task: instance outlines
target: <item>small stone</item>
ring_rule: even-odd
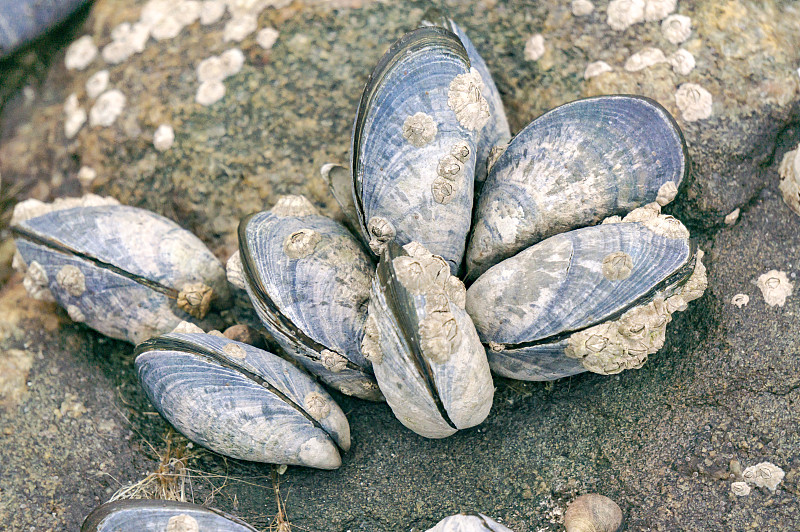
[[[688,122],[705,119],[710,117],[712,113],[712,96],[705,88],[693,83],[685,83],[680,86],[675,95],[676,103],[682,114],[683,119]]]
[[[200,11],[200,23],[203,25],[207,25],[212,24],[221,19],[226,9],[225,2],[216,0],[207,0],[202,3]]]
[[[257,18],[253,15],[240,15],[242,16],[237,16],[228,21],[224,28],[223,39],[226,42],[234,41],[235,42],[239,42],[243,40],[257,29]]]
[[[195,101],[201,105],[207,106],[217,102],[223,98],[226,90],[224,85],[221,81],[215,80],[205,81],[200,85],[196,94]]]
[[[237,324],[226,329],[222,334],[228,339],[247,344],[257,346],[263,343],[262,338],[258,331],[244,324]]]
[[[756,282],[756,284],[762,292],[765,302],[770,306],[778,306],[783,307],[787,298],[792,294],[793,285],[789,280],[785,272],[772,270],[761,275]]]
[[[631,72],[639,71],[659,63],[665,62],[666,58],[664,54],[660,49],[648,47],[632,55],[626,62],[624,66],[625,70]]]
[[[156,150],[163,152],[169,149],[172,145],[174,141],[174,132],[172,127],[166,124],[162,124],[155,130],[153,138],[153,144]]]
[[[170,332],[174,333],[189,334],[202,334],[205,332],[200,327],[193,323],[186,321],[182,321]]]
[[[112,125],[122,112],[126,104],[126,98],[122,92],[116,89],[112,89],[99,96],[96,101],[89,114],[89,122],[91,126],[98,126],[107,127]]]
[[[594,7],[593,3],[589,0],[573,0],[571,4],[571,11],[574,16],[585,16],[590,14],[594,11]]]
[[[661,27],[664,36],[671,44],[680,44],[687,40],[691,33],[691,18],[687,16],[675,14],[677,15],[671,15],[663,20]]]
[[[613,0],[608,4],[607,15],[607,22],[611,28],[618,31],[622,31],[634,24],[644,21],[645,15],[645,0]]]
[[[681,75],[687,75],[695,68],[696,64],[694,57],[688,50],[680,49],[669,56],[668,61],[671,65],[675,73]]]
[[[740,210],[741,209],[737,208],[732,211],[732,212],[725,216],[724,221],[725,224],[729,226],[734,225],[738,219],[740,214]]]
[[[257,33],[256,37],[256,41],[264,50],[269,50],[273,47],[277,40],[279,36],[279,32],[274,28],[268,27],[269,28],[264,28]]]
[[[544,37],[540,34],[536,34],[531,36],[526,43],[524,51],[524,58],[529,61],[536,61],[544,55],[545,51],[545,44]]]
[[[70,44],[66,52],[65,59],[65,67],[69,70],[84,70],[96,57],[98,53],[97,47],[94,43],[91,36],[85,35]]]
[[[107,89],[109,81],[109,70],[100,70],[88,78],[85,86],[87,95],[90,99],[95,99]]]
[[[84,188],[88,188],[95,179],[97,175],[96,171],[92,168],[88,166],[82,166],[77,174],[77,178],[81,184]]]
[[[588,64],[585,70],[584,75],[584,79],[588,80],[589,79],[600,75],[609,72],[613,71],[612,67],[607,63],[603,61],[597,61]]]
[[[749,296],[745,294],[740,293],[733,296],[730,302],[738,308],[745,306],[749,303]]]

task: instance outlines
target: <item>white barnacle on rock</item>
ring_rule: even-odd
[[[198,65],[196,71],[198,79],[201,83],[208,81],[222,81],[226,76],[226,69],[221,58],[217,56],[211,56],[201,61]]]
[[[631,72],[635,72],[666,61],[666,57],[663,52],[657,48],[647,47],[629,57],[624,66],[625,70]]]
[[[276,29],[269,27],[260,30],[256,35],[256,41],[259,46],[266,50],[270,50],[274,45],[279,37],[279,33]]]
[[[448,95],[448,105],[455,113],[460,124],[467,129],[480,130],[488,121],[490,117],[489,104],[482,94],[484,83],[479,73],[475,68],[471,68],[469,73],[457,75],[450,84]]]
[[[194,0],[180,0],[175,5],[173,11],[173,15],[181,25],[187,26],[192,24],[199,19],[201,11],[201,2]]]
[[[585,16],[591,14],[594,10],[594,4],[589,0],[572,0],[571,5],[571,11],[574,16]]]
[[[147,24],[140,22],[132,24],[124,22],[113,29],[111,33],[112,42],[105,46],[102,53],[104,60],[112,64],[117,64],[122,62],[132,55],[144,51],[148,39],[151,33],[151,27]]]
[[[91,126],[98,126],[107,127],[112,125],[125,108],[126,102],[126,98],[122,92],[116,89],[112,89],[100,95],[91,109],[89,115],[89,122]]]
[[[677,0],[647,0],[645,5],[644,14],[646,21],[655,21],[662,20],[675,10],[677,6]]]
[[[199,104],[205,106],[211,105],[217,102],[223,98],[226,92],[225,85],[219,80],[203,81],[198,88],[195,98],[195,101]]]
[[[731,492],[735,495],[740,497],[749,495],[751,489],[747,483],[742,481],[738,481],[731,484]]]
[[[656,202],[662,207],[668,204],[673,201],[676,196],[678,192],[678,188],[674,181],[667,181],[660,187],[657,195]]]
[[[206,0],[202,2],[200,10],[200,23],[203,25],[207,25],[212,24],[221,19],[224,14],[226,7],[225,1],[219,0]]]
[[[687,16],[675,14],[670,16],[663,20],[661,27],[664,37],[673,44],[678,44],[682,43],[688,39],[691,33],[691,18]]]
[[[544,37],[540,34],[535,34],[526,41],[524,52],[524,58],[529,61],[536,61],[544,55],[545,51],[545,44]]]
[[[235,359],[242,360],[246,358],[247,356],[245,349],[236,343],[229,343],[222,347],[222,351],[228,356]]]
[[[232,48],[221,53],[219,57],[222,63],[224,74],[226,78],[236,74],[241,71],[245,61],[245,57],[242,51],[238,48]]]
[[[733,296],[731,300],[731,304],[735,305],[737,308],[741,308],[749,303],[749,296],[742,293],[740,293]]]
[[[688,50],[680,49],[669,56],[668,61],[676,74],[683,75],[687,75],[695,68],[696,64],[694,57]]]
[[[321,234],[311,229],[305,228],[294,232],[287,236],[284,242],[283,248],[285,255],[291,259],[302,259],[312,254],[317,246],[321,241]]]
[[[603,61],[594,61],[596,62],[589,63],[586,68],[584,74],[584,79],[587,80],[605,73],[613,71],[613,68],[607,63]]]
[[[644,21],[645,11],[645,0],[612,0],[609,4],[607,10],[607,22],[611,28],[618,31],[622,31],[634,24]]]
[[[744,482],[760,487],[765,487],[774,492],[777,488],[778,484],[783,480],[785,473],[781,468],[774,464],[769,462],[763,462],[756,465],[746,468],[743,473]]]
[[[402,136],[415,147],[421,147],[426,145],[432,141],[436,135],[437,131],[437,127],[433,118],[429,115],[423,112],[418,112],[413,115],[408,116],[404,122],[402,130]]]
[[[67,139],[73,138],[87,120],[87,113],[80,105],[76,94],[72,93],[66,98],[63,108],[65,117],[64,132]]]
[[[156,150],[163,152],[167,150],[172,146],[175,137],[173,129],[170,125],[162,124],[155,130],[153,137],[153,144]]]
[[[725,225],[731,226],[735,224],[738,219],[740,215],[740,209],[736,208],[727,215],[725,216],[724,221]]]
[[[200,532],[199,525],[196,519],[186,514],[178,514],[169,518],[165,532]]]
[[[236,16],[226,23],[223,33],[223,40],[226,42],[240,42],[255,31],[257,28],[257,19],[255,15],[245,14],[244,15]]]
[[[681,112],[683,119],[688,122],[705,119],[710,117],[712,113],[712,95],[704,88],[694,83],[685,83],[680,86],[675,95],[676,103]]]
[[[245,280],[241,260],[240,253],[237,249],[229,258],[226,264],[226,277],[230,284],[242,290],[246,289]]]
[[[321,394],[315,391],[310,391],[304,398],[304,405],[306,412],[318,421],[323,419],[329,415],[331,411],[331,406],[329,401]]]
[[[97,47],[94,43],[91,36],[85,35],[70,44],[66,52],[65,59],[65,67],[69,70],[83,70],[95,59],[98,53]]]
[[[121,63],[127,59],[133,54],[133,50],[123,41],[113,41],[105,46],[102,51],[102,56],[105,61],[110,64],[117,64]]]
[[[151,35],[155,40],[159,41],[172,39],[179,35],[184,26],[174,15],[166,15],[151,27],[150,31]]]
[[[86,289],[85,277],[79,268],[73,265],[65,265],[56,273],[56,281],[67,293],[74,297],[82,296]]]
[[[787,298],[792,294],[793,286],[785,272],[776,270],[772,270],[761,275],[756,282],[756,284],[762,293],[766,303],[770,306],[778,306],[783,307]]]
[[[109,81],[109,71],[104,69],[97,72],[89,77],[85,85],[87,96],[92,99],[95,99],[107,89]]]
[[[789,208],[800,216],[800,158],[798,155],[800,152],[800,147],[786,153],[783,158],[779,167],[780,182],[779,187],[784,201]]]

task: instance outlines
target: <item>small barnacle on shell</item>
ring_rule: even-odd
[[[436,135],[437,131],[437,127],[433,118],[429,115],[423,112],[418,112],[406,118],[403,125],[402,132],[402,136],[415,147],[421,147],[426,145],[432,141]]]
[[[484,83],[479,73],[475,68],[471,68],[469,73],[457,75],[450,84],[448,96],[448,105],[455,113],[460,124],[467,129],[480,130],[488,121],[490,117],[489,104],[482,94]]]
[[[126,104],[126,98],[122,92],[116,89],[112,89],[105,92],[98,97],[89,114],[89,122],[91,126],[98,126],[107,127],[112,125],[122,112]]]
[[[749,296],[745,294],[740,293],[733,296],[730,302],[738,308],[745,306],[749,303]]]
[[[274,28],[269,27],[261,29],[256,36],[256,40],[257,44],[265,50],[269,50],[273,47],[277,40],[279,36],[279,32]]]
[[[299,259],[304,258],[312,254],[314,250],[321,240],[321,235],[317,232],[311,229],[301,229],[288,235],[284,242],[283,251],[290,259]]]
[[[86,93],[89,98],[94,99],[101,94],[107,89],[109,81],[109,71],[104,69],[97,72],[88,78],[85,85]]]
[[[307,412],[315,419],[319,421],[323,419],[329,415],[331,411],[331,407],[330,403],[323,395],[316,391],[312,391],[305,396],[304,401],[304,405]]]
[[[743,473],[744,481],[749,484],[753,484],[758,487],[765,487],[774,492],[777,488],[778,484],[783,480],[785,473],[781,468],[770,462],[763,462],[756,465],[746,468]]]
[[[75,297],[82,296],[86,289],[84,274],[75,265],[65,265],[60,269],[56,275],[56,282],[71,295]]]
[[[545,51],[545,43],[543,35],[537,33],[530,37],[526,42],[524,53],[525,59],[529,61],[536,61],[544,55]]]
[[[750,494],[751,489],[747,483],[742,481],[738,481],[731,484],[731,490],[733,494],[740,497],[742,496],[746,496]]]
[[[336,374],[346,368],[347,364],[347,359],[343,356],[333,351],[325,349],[321,353],[321,361],[324,367]]]
[[[675,10],[677,6],[677,0],[647,0],[644,11],[645,21],[655,21],[662,20]]]
[[[445,284],[445,292],[449,300],[459,308],[464,309],[466,304],[466,289],[464,284],[461,280],[454,276],[449,276]]]
[[[603,260],[602,265],[602,271],[605,278],[614,281],[627,279],[631,274],[633,267],[633,261],[630,255],[621,251],[608,254]]]
[[[663,51],[657,48],[647,47],[629,57],[624,66],[625,70],[631,72],[639,71],[659,63],[665,62],[666,58]]]
[[[156,150],[163,152],[167,150],[172,146],[175,137],[174,132],[171,126],[167,124],[162,124],[155,130],[153,137],[153,144]]]
[[[85,35],[70,44],[65,55],[65,67],[69,70],[84,70],[96,57],[98,53],[97,47],[94,43],[91,36]]]
[[[435,312],[425,317],[419,324],[420,347],[424,355],[433,362],[440,364],[447,361],[455,348],[454,343],[458,336],[458,326],[453,314],[449,312]]]
[[[622,525],[622,512],[619,506],[610,498],[597,494],[585,494],[575,499],[567,508],[564,514],[564,525],[567,532],[615,532]]]
[[[800,216],[800,158],[798,155],[800,148],[794,150],[790,151],[785,154],[779,167],[780,182],[779,187],[784,201],[789,208]]]
[[[594,4],[589,0],[572,0],[571,5],[571,11],[574,16],[585,16],[591,14],[594,10]]]
[[[196,519],[186,514],[179,514],[169,518],[167,525],[166,532],[199,532],[199,525]]]
[[[680,49],[669,56],[668,61],[671,65],[675,73],[681,75],[687,75],[695,68],[696,64],[694,57],[688,50]]]
[[[369,245],[374,253],[380,254],[383,249],[388,242],[394,239],[396,235],[396,231],[392,223],[386,219],[381,217],[372,217],[368,222],[367,227],[367,231],[370,238]]]
[[[689,16],[674,14],[666,18],[662,23],[662,33],[667,40],[673,44],[678,44],[682,43],[688,39],[691,33],[691,20]]]
[[[313,215],[320,215],[317,209],[305,196],[297,195],[285,195],[280,197],[270,211],[273,214],[278,217],[303,217]]]
[[[217,102],[223,98],[226,91],[225,86],[220,80],[211,80],[200,83],[194,100],[200,105],[207,106]]]
[[[245,359],[247,356],[246,350],[236,343],[229,343],[222,347],[224,353],[232,358],[237,359]]]
[[[194,317],[200,319],[204,318],[209,310],[211,301],[213,297],[213,289],[202,283],[189,283],[182,288],[178,294],[177,303],[178,307]]]
[[[49,280],[46,272],[42,266],[36,261],[32,261],[28,267],[23,281],[23,285],[27,292],[32,298],[37,300],[51,302],[56,301],[49,289]]]
[[[433,182],[431,186],[431,191],[435,201],[440,204],[449,204],[457,191],[456,184],[452,181],[439,176]]]
[[[673,201],[678,191],[677,185],[672,181],[666,181],[659,189],[658,194],[656,199],[656,203],[663,207]]]
[[[792,294],[793,285],[789,280],[785,272],[772,270],[761,275],[758,279],[756,283],[762,293],[766,303],[770,306],[778,306],[783,307],[787,298]]]
[[[613,71],[613,68],[607,63],[603,61],[594,61],[596,62],[589,63],[586,68],[584,74],[584,79],[587,80],[605,73]]]
[[[85,316],[83,312],[82,312],[80,308],[74,305],[67,305],[67,313],[71,320],[77,323],[83,323],[85,320]]]
[[[364,335],[361,346],[362,353],[366,359],[373,363],[379,364],[382,360],[382,352],[380,346],[380,332],[375,317],[375,312],[370,306],[370,311],[365,322]]]
[[[609,4],[607,10],[607,22],[611,28],[618,31],[622,31],[634,24],[644,21],[645,11],[645,0],[612,0]]]
[[[675,95],[676,103],[682,114],[682,117],[688,122],[709,118],[712,113],[712,96],[705,88],[693,83],[685,83],[680,86]]]

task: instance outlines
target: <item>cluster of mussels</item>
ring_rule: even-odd
[[[540,116],[512,139],[499,94],[485,64],[463,31],[449,19],[431,15],[422,27],[403,36],[384,55],[366,83],[353,128],[350,169],[327,164],[322,171],[346,216],[346,226],[322,215],[303,196],[283,196],[271,210],[246,217],[239,226],[239,250],[224,267],[196,237],[161,216],[94,196],[47,205],[31,200],[18,204],[12,225],[18,247],[14,265],[25,273],[24,284],[33,297],[56,300],[72,318],[109,336],[137,343],[136,367],[141,384],[158,411],[189,439],[217,452],[238,459],[330,469],[338,467],[351,442],[347,418],[329,394],[303,368],[337,391],[369,400],[385,400],[402,424],[425,437],[440,438],[482,422],[490,412],[494,391],[491,372],[516,379],[550,380],[589,371],[608,375],[640,366],[661,347],[671,315],[702,294],[706,284],[702,256],[681,222],[660,212],[675,196],[690,167],[681,132],[669,113],[654,101],[636,96],[603,96],[571,102]],[[286,359],[207,330],[221,328],[217,311],[241,306],[243,300],[255,310],[253,317],[285,351]],[[219,515],[179,513],[191,527]],[[103,510],[103,523],[114,522],[111,510]]]

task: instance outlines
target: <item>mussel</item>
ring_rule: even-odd
[[[426,532],[513,532],[508,528],[481,513],[462,513],[445,518]]]
[[[492,404],[494,389],[485,353],[472,321],[464,309],[466,292],[463,282],[451,275],[449,267],[443,258],[432,254],[417,242],[402,247],[390,241],[383,251],[372,286],[362,351],[371,362],[380,388],[398,420],[414,432],[429,438],[442,438],[480,423],[487,417]]]
[[[290,363],[266,351],[216,335],[195,333],[170,333],[147,341],[137,346],[135,366],[140,382],[153,405],[177,430],[196,443],[226,456],[244,460],[331,469],[341,466],[340,451],[348,451],[350,444],[349,425],[344,414],[328,393],[307,374]]]
[[[362,231],[374,253],[379,255],[388,241],[396,240],[401,246],[415,240],[447,261],[453,273],[458,272],[463,256],[472,213],[477,145],[481,130],[490,119],[490,106],[482,94],[485,84],[478,70],[471,67],[468,55],[459,37],[447,29],[430,26],[411,31],[393,44],[372,72],[361,98],[353,130],[350,163],[353,180],[354,204]]]
[[[84,521],[80,532],[249,532],[257,532],[255,528],[235,517],[214,509],[185,502],[143,499],[118,501],[104,504],[95,509]]]
[[[633,211],[624,218],[611,217],[601,225],[574,230],[551,237],[488,269],[468,290],[466,307],[486,347],[492,369],[500,375],[523,380],[550,380],[586,371],[609,375],[640,366],[663,345],[665,330],[673,312],[684,310],[688,302],[701,296],[706,287],[705,269],[701,263],[702,253],[690,240],[688,230],[675,218],[660,214],[660,206],[654,202]]]
[[[136,343],[173,329],[182,321],[203,319],[215,301],[226,302],[229,294],[223,266],[198,238],[172,221],[149,211],[119,204],[115,201],[89,196],[82,199],[49,206],[31,199],[16,206],[12,229],[18,253],[14,266],[26,272],[24,283],[31,296],[42,299],[54,299],[66,310],[73,321],[81,322],[108,336]]]
[[[314,206],[303,196],[282,196],[270,211],[255,214],[243,219],[239,227],[240,255],[244,282],[251,301],[264,326],[287,353],[328,384],[346,394],[372,400],[381,400],[381,396],[372,374],[371,365],[361,353],[360,348],[372,274],[374,266],[356,238],[340,223],[319,214]]]
[[[473,280],[491,266],[550,236],[584,226],[595,224],[612,215],[623,215],[654,200],[663,206],[674,198],[690,167],[686,148],[681,131],[669,113],[655,101],[643,97],[616,95],[588,98],[565,104],[542,115],[517,134],[490,166],[488,176],[477,204],[466,260],[469,279]]]

